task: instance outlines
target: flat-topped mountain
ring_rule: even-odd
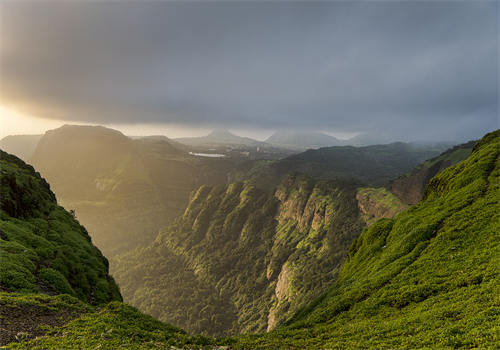
[[[38,146],[30,162],[49,181],[61,204],[68,210],[74,209],[78,218],[92,233],[96,244],[109,256],[121,251],[151,242],[160,228],[167,226],[171,220],[182,213],[189,199],[189,192],[203,184],[212,185],[226,183],[232,174],[236,175],[247,162],[243,159],[207,159],[191,155],[165,136],[153,137],[129,138],[118,131],[98,126],[66,126],[49,131],[40,139]]]

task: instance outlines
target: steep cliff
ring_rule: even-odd
[[[347,182],[318,182],[299,175],[293,175],[286,178],[274,193],[260,189],[250,183],[235,183],[225,187],[202,187],[193,194],[184,215],[159,235],[154,245],[114,259],[112,266],[127,301],[165,321],[174,322],[192,331],[216,334],[265,331],[273,328],[322,291],[332,281],[347,253],[348,247],[360,232],[363,226],[356,200],[356,184]],[[193,281],[181,288],[171,281]],[[208,327],[204,321],[208,316],[213,320]],[[182,312],[186,305],[191,312],[187,315]],[[199,319],[190,323],[190,317]]]
[[[264,348],[316,349],[321,348],[341,349],[362,348],[496,348],[498,344],[498,326],[500,318],[498,296],[499,292],[498,255],[500,243],[500,130],[487,135],[475,145],[469,157],[464,161],[441,172],[429,182],[422,201],[392,219],[381,219],[365,229],[352,245],[349,256],[329,290],[297,313],[285,326],[265,335],[241,336],[233,347],[245,349]]]

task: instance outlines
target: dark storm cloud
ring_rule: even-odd
[[[211,126],[277,128],[287,127],[350,132],[389,132],[404,138],[449,137],[475,137],[498,126],[498,3],[494,2],[268,2],[138,2],[134,3],[102,2],[3,2],[2,6],[1,57],[3,100],[45,117],[100,123],[134,123],[163,122]]]

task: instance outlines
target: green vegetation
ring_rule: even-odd
[[[62,326],[48,328],[45,335],[26,342],[8,344],[10,349],[96,349],[100,348],[107,349],[159,349],[186,348],[193,349],[212,348],[213,340],[200,336],[190,336],[180,329],[166,324],[156,320],[150,316],[142,314],[134,308],[119,302],[111,302],[105,306],[93,310],[73,319]]]
[[[343,266],[337,279],[326,293],[301,310],[283,327],[269,334],[241,336],[234,348],[254,349],[259,348],[497,348],[500,314],[498,269],[500,252],[500,191],[500,130],[487,135],[477,144],[467,160],[443,171],[430,181],[423,201],[392,219],[382,219],[365,230],[352,246],[349,257]]]
[[[314,178],[327,180],[334,179],[355,180],[367,186],[384,186],[389,181],[400,175],[409,172],[416,166],[425,160],[438,155],[444,149],[432,147],[420,146],[404,143],[392,143],[392,144],[361,147],[343,146],[326,147],[314,150],[310,150],[273,162],[261,162],[259,169],[252,169],[250,176],[260,186],[269,188],[277,185],[285,175],[291,172],[298,172]]]
[[[197,348],[212,344],[211,340],[200,336],[190,337],[184,331],[156,320],[139,312],[134,308],[119,302],[121,296],[115,283],[108,273],[108,262],[92,243],[87,231],[74,219],[73,215],[57,205],[55,197],[46,181],[31,167],[16,157],[0,151],[1,190],[0,215],[0,345],[9,344],[7,348],[55,348],[60,349],[103,348],[114,349],[122,346],[129,349],[182,347]]]
[[[415,204],[420,201],[428,183],[433,177],[441,171],[466,159],[470,154],[476,141],[470,141],[470,142],[455,146],[447,150],[438,156],[431,159],[427,160],[415,168],[411,173],[405,174],[390,182],[387,186],[395,195],[399,197],[401,201],[407,204]]]
[[[194,193],[184,215],[160,233],[153,245],[118,257],[112,261],[113,273],[119,283],[126,301],[161,320],[176,324],[192,332],[215,335],[262,331],[273,328],[327,288],[347,254],[348,247],[363,227],[355,197],[356,184],[347,182],[317,182],[303,176],[293,175],[286,178],[274,193],[260,189],[249,182],[213,187],[204,186]]]
[[[279,327],[269,333],[242,335],[221,340],[189,335],[180,329],[161,322],[117,301],[98,305],[104,294],[111,300],[119,298],[107,276],[106,261],[90,241],[86,232],[71,215],[58,206],[47,184],[32,168],[13,156],[1,152],[1,273],[11,274],[2,277],[0,299],[1,340],[10,339],[9,348],[116,349],[178,348],[237,349],[400,348],[497,348],[499,343],[500,295],[498,268],[500,261],[500,131],[495,131],[478,142],[466,160],[442,171],[429,182],[422,201],[391,219],[378,220],[357,235],[362,226],[356,193],[391,201],[385,191],[358,188],[356,182],[316,181],[300,175],[287,176],[272,195],[249,182],[213,187],[204,186],[192,194],[189,205],[182,216],[160,234],[152,245],[121,257],[124,289],[145,306],[149,297],[165,289],[167,298],[173,298],[182,306],[167,305],[167,312],[183,322],[210,314],[215,327],[232,327],[229,331],[262,331],[271,325]],[[89,293],[83,280],[73,280],[78,274],[108,282],[107,289],[94,279]],[[63,264],[56,263],[60,252],[71,253],[71,260],[63,260],[72,273],[68,276]],[[188,303],[194,303],[188,311],[196,314],[187,316],[180,311]],[[52,296],[36,294],[36,290],[68,294]],[[72,264],[83,264],[87,270],[73,270]],[[190,285],[184,290],[179,285],[186,280]],[[314,291],[322,292],[310,304]],[[191,288],[201,291],[193,299]],[[170,275],[171,279],[160,280],[163,274]],[[206,330],[207,324],[194,325]]]
[[[66,293],[88,303],[96,304],[122,299],[113,278],[108,275],[108,262],[97,248],[93,246],[86,230],[72,216],[57,204],[55,197],[47,183],[33,168],[14,156],[0,150],[0,180],[1,186],[0,209],[0,290],[15,292],[43,292],[51,294]]]
[[[356,199],[358,200],[358,205],[362,213],[363,220],[369,225],[377,220],[381,218],[391,218],[402,211],[407,207],[399,198],[385,188],[370,188],[364,187],[362,188],[358,188],[356,195]]]

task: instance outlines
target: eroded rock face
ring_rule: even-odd
[[[276,302],[274,306],[269,310],[267,330],[269,332],[277,326],[278,317],[277,319],[278,308],[281,302],[286,298],[292,301],[289,288],[290,284],[291,276],[291,271],[288,266],[284,264],[278,277],[275,289]]]
[[[407,205],[403,203],[400,199],[386,189],[384,188],[361,188],[357,190],[356,197],[358,202],[358,206],[362,214],[362,218],[368,226],[375,221],[382,218],[392,218],[408,207]]]
[[[425,190],[427,183],[439,172],[452,165],[450,161],[444,160],[446,161],[440,161],[432,165],[432,166],[414,170],[409,176],[400,177],[392,182],[389,187],[392,192],[406,204],[411,205],[418,203],[421,199]]]
[[[329,222],[334,212],[334,199],[337,191],[333,189],[315,185],[309,180],[305,178],[293,181],[293,176],[285,180],[285,185],[290,187],[281,186],[275,193],[275,197],[281,202],[278,218],[279,222],[282,223],[287,220],[295,220],[297,223],[297,228],[302,231],[308,230],[310,228],[317,230],[323,225]]]

